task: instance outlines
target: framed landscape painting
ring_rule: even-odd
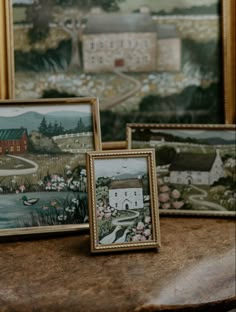
[[[235,83],[235,76],[232,71],[235,63],[233,44],[234,40],[233,31],[235,23],[235,16],[232,9],[234,0],[185,0],[181,1],[149,0],[138,1],[134,0],[87,1],[75,0],[68,1],[60,0],[4,0],[9,8],[6,17],[8,24],[8,52],[3,51],[8,57],[7,62],[2,62],[9,65],[9,81],[12,97],[19,99],[76,96],[97,96],[100,100],[102,135],[104,141],[125,140],[125,125],[132,122],[153,123],[223,123],[234,118],[235,96],[232,95]]]
[[[26,101],[0,101],[0,232],[0,236],[33,233],[58,232],[88,228],[88,206],[86,160],[85,153],[89,151],[99,150],[101,146],[99,124],[98,103],[96,99],[90,98],[63,99]]]
[[[98,152],[91,152],[87,154],[88,182],[89,188],[91,192],[89,204],[90,210],[90,220],[91,252],[97,252],[137,249],[156,248],[160,247],[160,238],[158,209],[156,180],[154,174],[155,164],[154,149],[146,149],[146,150]]]
[[[236,217],[236,191],[235,187],[236,179],[236,125],[178,125],[170,124],[165,125],[149,124],[127,124],[127,136],[129,148],[155,148],[156,154],[156,177],[158,181],[159,203],[160,213],[165,214],[191,215]]]

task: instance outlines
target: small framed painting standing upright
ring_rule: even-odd
[[[236,125],[179,125],[171,124],[167,125],[155,124],[127,124],[127,139],[129,148],[146,148],[150,147],[155,148],[156,154],[156,175],[158,182],[159,193],[160,213],[167,214],[213,216],[227,216],[231,217],[236,216],[236,192],[235,188],[236,176]]]
[[[158,213],[157,190],[155,175],[155,157],[153,149],[127,151],[121,150],[106,152],[91,152],[87,154],[88,184],[90,191],[89,204],[90,218],[91,252],[106,252],[118,250],[143,249],[148,248],[160,248],[159,211]]]
[[[72,231],[88,228],[88,205],[86,175],[86,161],[85,152],[101,149],[98,101],[92,97],[67,99],[35,100],[0,101],[0,228],[0,236]]]

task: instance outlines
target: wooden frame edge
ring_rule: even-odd
[[[224,73],[224,99],[225,107],[224,105],[225,115],[225,123],[228,124],[236,123],[236,45],[235,41],[236,35],[236,4],[235,0],[222,0],[223,16],[223,49],[224,49],[223,53]]]
[[[13,46],[12,27],[13,29],[12,22],[12,8],[11,4],[12,4],[11,0],[2,0],[0,3],[0,99],[14,98],[14,50]]]

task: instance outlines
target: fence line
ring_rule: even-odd
[[[94,134],[91,132],[81,132],[83,133],[69,134],[54,136],[51,138],[54,140],[66,138],[83,137],[81,136],[91,136]]]

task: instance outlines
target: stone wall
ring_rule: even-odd
[[[182,39],[190,39],[198,41],[207,41],[216,40],[220,35],[221,28],[221,24],[219,18],[215,17],[216,18],[208,18],[197,19],[191,18],[187,19],[185,16],[185,18],[176,16],[175,18],[167,18],[169,17],[163,18],[157,17],[154,21],[158,24],[173,24],[177,27],[179,34]]]

